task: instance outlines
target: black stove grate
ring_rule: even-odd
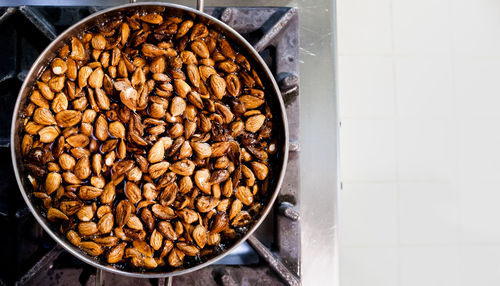
[[[0,159],[3,163],[0,167],[0,227],[2,231],[0,237],[0,250],[5,258],[0,261],[0,285],[166,285],[173,281],[173,285],[270,285],[297,284],[300,273],[300,224],[297,210],[300,206],[299,185],[299,151],[298,48],[298,17],[296,8],[206,8],[205,12],[222,20],[239,32],[259,51],[278,81],[286,103],[291,143],[287,173],[275,208],[249,241],[217,263],[197,271],[168,280],[162,279],[133,279],[99,271],[75,258],[60,247],[38,225],[22,200],[12,169],[9,146],[11,117],[19,89],[32,64],[47,45],[60,33],[77,21],[101,9],[101,7],[22,7],[0,8]]]

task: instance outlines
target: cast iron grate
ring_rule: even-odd
[[[2,179],[0,179],[0,225],[3,234],[0,238],[0,249],[6,259],[0,260],[0,285],[135,285],[193,285],[269,285],[298,284],[300,273],[300,222],[297,210],[300,206],[299,161],[299,148],[298,51],[298,16],[296,8],[275,7],[271,8],[206,8],[205,12],[219,18],[243,35],[261,54],[279,83],[286,104],[291,142],[288,166],[284,182],[274,209],[254,235],[241,247],[218,263],[197,271],[168,280],[162,279],[133,279],[99,271],[75,258],[58,246],[41,228],[30,214],[19,193],[11,165],[9,145],[10,121],[17,94],[29,68],[46,46],[60,33],[77,21],[102,8],[100,7],[22,7],[0,8],[0,92],[0,154]]]

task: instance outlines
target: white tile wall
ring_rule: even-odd
[[[460,254],[459,259],[459,268],[461,283],[460,285],[500,285],[500,247],[497,245],[472,245],[470,246],[462,246],[459,251]]]
[[[454,95],[456,104],[455,111],[460,118],[500,118],[500,114],[497,109],[500,104],[500,86],[499,82],[500,74],[500,58],[484,56],[457,55],[454,59]]]
[[[343,190],[340,195],[342,203],[340,206],[340,211],[342,215],[340,218],[340,226],[342,230],[342,246],[385,247],[397,247],[399,226],[398,215],[398,202],[397,187],[395,183],[344,183]]]
[[[378,119],[365,119],[353,120],[347,119],[342,121],[342,135],[340,139],[340,145],[342,160],[342,166],[341,170],[343,180],[347,181],[351,180],[358,181],[388,181],[396,179],[396,164],[395,137],[396,129],[394,125],[394,120]]]
[[[394,48],[393,52],[397,54],[408,54],[412,55],[444,53],[449,53],[450,49],[450,33],[449,0],[422,0],[418,1],[410,0],[392,0],[392,26],[394,30],[394,39],[393,37]]]
[[[429,286],[460,285],[460,278],[457,274],[459,273],[460,262],[459,249],[455,246],[422,246],[420,247],[401,247],[399,251],[400,262],[400,281],[399,285],[406,286]],[[470,285],[481,285],[479,284],[467,284]]]
[[[395,105],[393,85],[393,61],[391,56],[372,55],[366,56],[346,56],[340,57],[339,70],[339,79],[342,84],[340,87],[342,94],[349,94],[350,96],[340,98],[344,119],[351,118],[392,118],[395,114]]]
[[[500,240],[500,227],[497,227],[500,216],[500,209],[497,204],[500,200],[500,181],[494,181],[490,182],[474,180],[470,180],[466,178],[461,183],[459,189],[459,205],[461,212],[460,239],[465,244],[497,244]]]
[[[452,60],[451,55],[447,54],[439,55],[427,55],[409,56],[394,56],[395,70],[395,94],[397,94],[397,113],[399,118],[430,119],[448,119],[452,113]],[[394,106],[391,102],[388,106]],[[342,77],[340,78],[343,85]],[[391,88],[391,95],[393,93]]]
[[[448,119],[440,120],[432,120],[424,118],[418,119],[399,119],[397,122],[397,135],[398,177],[401,181],[449,181],[451,174],[450,174],[452,165],[451,158],[453,154],[453,148],[455,143],[451,138],[452,133],[449,127],[452,121]]]
[[[342,286],[375,285],[394,286],[398,286],[398,252],[397,248],[379,247],[369,247],[361,248],[345,247],[341,249],[340,266],[340,282]]]
[[[452,20],[452,28],[449,32],[452,36],[453,49],[458,53],[479,56],[489,56],[494,55],[498,56],[500,52],[500,33],[497,32],[500,25],[500,2],[496,0],[452,0],[450,8],[450,12]]]
[[[500,285],[500,157],[500,0],[379,0],[337,0],[339,61],[340,147],[342,189],[340,193],[341,286],[432,285],[484,286]]]
[[[439,245],[457,245],[459,230],[458,195],[456,191],[450,183],[432,182],[401,182],[399,185],[399,205],[400,209],[399,214],[399,229],[400,243],[402,246]]]
[[[367,0],[350,0],[346,1],[338,1],[337,4],[340,12],[338,22],[340,28],[345,27],[349,31],[342,36],[342,40],[338,42],[339,52],[347,54],[390,54],[392,50],[391,13],[391,0],[381,0],[377,1]]]

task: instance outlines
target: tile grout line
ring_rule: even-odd
[[[455,147],[454,166],[451,181],[456,193],[455,195],[457,210],[457,237],[456,243],[458,248],[458,258],[461,260],[463,242],[462,233],[462,212],[460,200],[459,175],[459,165],[460,133],[457,114],[457,105],[455,91],[456,91],[455,78],[455,48],[453,42],[453,29],[451,28],[453,20],[453,1],[449,0],[448,5],[449,29],[450,61],[451,90],[452,108],[451,117],[453,124],[453,137],[457,145]],[[458,268],[458,276],[461,277],[460,266]]]
[[[396,194],[397,222],[397,244],[396,248],[397,260],[397,284],[401,286],[401,266],[400,243],[401,239],[400,237],[401,229],[400,231],[401,219],[400,193],[399,174],[399,149],[398,142],[399,144],[398,133],[398,103],[396,83],[396,74],[395,51],[395,41],[394,18],[394,11],[393,7],[394,3],[394,0],[390,0],[389,4],[390,6],[390,17],[391,21],[390,25],[391,33],[391,45],[392,51],[391,55],[392,61],[392,76],[393,80],[392,85],[394,99],[394,122],[395,160],[395,166]]]

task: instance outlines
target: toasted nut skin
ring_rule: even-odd
[[[195,142],[191,142],[191,146],[193,150],[198,157],[202,159],[210,157],[212,154],[212,148],[209,143]]]
[[[163,22],[163,18],[161,15],[155,14],[147,14],[139,18],[146,23],[155,24],[159,24]]]
[[[92,222],[82,222],[78,224],[78,232],[83,236],[88,236],[96,234],[98,231],[98,229],[96,223]]]
[[[78,246],[79,246],[80,242],[81,242],[81,238],[80,237],[75,231],[71,230],[67,232],[66,236],[67,238],[73,245]]]
[[[33,91],[30,97],[31,102],[32,102],[38,106],[44,108],[48,109],[50,106],[49,107],[49,102],[42,95],[38,90],[34,90],[36,91]]]
[[[208,241],[208,232],[205,227],[204,227],[201,225],[197,225],[194,229],[192,235],[193,239],[195,240],[197,245],[201,248],[204,248],[206,244]]]
[[[79,197],[84,200],[91,200],[98,197],[102,194],[103,190],[95,187],[87,186],[81,186],[79,190]]]
[[[61,184],[62,180],[62,178],[60,174],[56,172],[52,172],[48,174],[45,183],[45,189],[47,193],[49,195],[58,189]]]
[[[67,65],[65,61],[60,58],[57,58],[53,60],[51,64],[51,68],[52,72],[56,75],[60,75],[65,74],[65,73],[67,70]]]
[[[101,255],[104,251],[100,245],[94,242],[90,241],[80,242],[79,246],[82,250],[86,252],[90,255],[93,256],[97,256]]]
[[[87,222],[91,220],[93,218],[94,214],[94,210],[92,206],[88,205],[87,205],[83,207],[77,212],[77,216],[80,221]]]
[[[47,212],[47,219],[54,222],[63,220],[64,221],[65,221],[69,219],[66,214],[55,208],[49,208],[49,210]]]
[[[269,171],[268,167],[264,164],[260,162],[254,161],[255,162],[251,162],[251,166],[254,173],[256,177],[260,180],[264,180],[267,176]]]
[[[78,111],[74,110],[64,110],[56,114],[55,118],[57,122],[57,124],[61,127],[69,127],[73,126],[77,124],[81,121],[82,117],[82,113]]]
[[[160,140],[161,141],[157,141],[151,148],[148,154],[148,161],[151,163],[155,163],[159,162],[163,160],[165,155],[165,149],[164,142]]]
[[[67,96],[63,93],[61,92],[57,94],[52,102],[51,106],[53,111],[56,113],[56,121],[57,119],[57,114],[67,109],[69,104]]]
[[[45,108],[36,108],[33,115],[33,120],[37,123],[43,125],[51,125],[56,124],[56,121],[53,115],[49,109]]]
[[[210,173],[208,169],[204,168],[199,170],[195,172],[194,180],[199,189],[203,192],[209,194],[211,194],[211,192]]]
[[[218,99],[222,99],[226,92],[226,83],[224,79],[220,76],[218,74],[214,74],[210,76],[210,85],[214,94]]]
[[[114,217],[112,213],[108,213],[101,217],[97,225],[99,232],[103,234],[109,233],[113,229],[114,221]]]
[[[148,171],[151,177],[151,178],[156,179],[163,175],[168,169],[170,165],[168,162],[164,161],[154,164],[150,165]]]
[[[251,205],[253,202],[253,195],[249,188],[244,186],[239,186],[236,191],[235,194],[236,198],[241,201],[244,205]]]
[[[170,166],[170,170],[179,175],[186,176],[191,176],[193,173],[195,168],[195,164],[190,160],[186,159],[184,159],[177,162],[176,162]]]
[[[124,125],[122,123],[118,121],[114,121],[109,124],[109,131],[110,135],[116,138],[119,138],[124,139],[125,137],[125,133],[126,133]]]
[[[114,247],[108,252],[107,257],[107,262],[111,264],[120,262],[122,260],[124,253],[125,248],[127,244],[124,242],[123,242]]]
[[[45,143],[50,143],[54,141],[59,134],[60,132],[58,128],[54,126],[48,126],[43,128],[38,131],[38,135],[40,136],[40,142]]]
[[[210,56],[208,48],[203,40],[196,40],[191,43],[191,50],[197,55],[202,58],[207,58]]]
[[[249,118],[247,120],[245,123],[245,129],[250,132],[254,133],[258,131],[260,129],[264,122],[266,118],[264,115],[260,114],[258,115],[256,115]]]

